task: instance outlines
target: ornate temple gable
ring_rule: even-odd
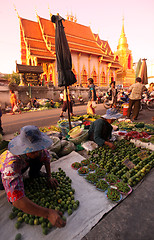
[[[110,66],[110,68],[115,69],[121,69],[122,67],[119,62],[115,57],[114,59],[114,55],[112,51],[108,42],[108,41],[101,40],[98,34],[94,34],[95,38],[96,39],[98,44],[100,45],[102,49],[105,54],[100,59],[100,61],[105,62],[110,64]],[[111,64],[109,63],[113,63]]]
[[[51,21],[50,22],[50,27],[47,28],[46,26],[47,24],[45,23],[49,20],[46,20],[42,18],[41,18],[37,15],[38,22],[40,27],[41,33],[42,31],[42,36],[48,50],[54,55],[55,55],[55,30],[53,25]]]
[[[82,52],[83,52],[96,55],[101,55],[103,54],[102,50],[95,40],[93,36],[93,34],[90,28],[86,26],[71,21],[65,20],[63,23],[65,30],[65,32],[69,46],[71,51]],[[39,17],[39,22],[46,42],[48,46],[48,50],[50,47],[54,49],[55,33],[55,29],[54,25],[50,20],[44,19]]]
[[[26,44],[26,48],[28,52],[29,50],[29,55],[32,55],[38,57],[51,58],[49,59],[53,58],[53,55],[47,48],[43,38],[42,35],[39,25],[39,23],[32,21],[26,19],[20,18],[21,28],[23,32],[24,30],[24,40]]]

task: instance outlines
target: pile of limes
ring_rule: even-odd
[[[72,215],[73,211],[77,209],[79,205],[79,201],[75,200],[74,196],[75,190],[71,187],[71,183],[72,181],[60,167],[57,172],[53,172],[51,173],[53,178],[56,178],[59,184],[57,188],[57,189],[54,190],[49,187],[47,180],[47,178],[45,177],[34,178],[33,180],[28,178],[24,180],[25,194],[29,199],[40,206],[44,207],[61,211],[63,214],[66,213],[66,211],[68,215]],[[46,219],[42,217],[35,216],[28,214],[27,214],[20,210],[14,207],[13,207],[11,212],[9,216],[10,219],[15,219],[13,218],[17,217],[17,223],[16,221],[15,226],[18,230],[19,229],[23,223],[29,224],[32,225],[41,225],[43,233],[44,235],[48,234],[48,233],[52,227],[51,223]],[[66,220],[66,217],[63,215],[63,219]]]

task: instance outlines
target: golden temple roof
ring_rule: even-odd
[[[127,49],[128,47],[127,40],[124,29],[124,19],[123,17],[122,29],[119,41],[117,48],[117,50]]]

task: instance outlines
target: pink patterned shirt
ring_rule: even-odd
[[[29,166],[28,159],[29,161],[29,157],[26,156],[28,155],[22,155],[18,156],[14,155],[8,150],[7,150],[1,154],[0,157],[0,169],[2,180],[7,196],[9,202],[15,202],[15,201],[20,199],[25,196],[23,179],[22,172],[23,169]],[[50,156],[48,151],[46,150],[42,150],[41,153],[40,160],[44,165],[45,163],[46,162],[50,162]]]

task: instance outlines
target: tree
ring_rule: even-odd
[[[14,72],[14,70],[12,74],[7,74],[3,77],[9,81],[9,86],[11,84],[15,84],[19,85],[20,83],[20,75],[17,73]]]

